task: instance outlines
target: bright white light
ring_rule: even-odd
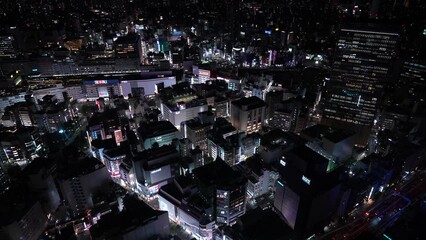
[[[372,194],[374,189],[374,187],[372,187],[369,194],[368,199],[371,199]]]

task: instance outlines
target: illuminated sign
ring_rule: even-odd
[[[186,104],[184,103],[180,103],[179,105],[178,103],[179,110],[183,110],[186,109]]]
[[[311,181],[310,179],[303,175],[302,178],[303,181],[309,185],[310,185]]]
[[[117,79],[109,79],[107,80],[86,80],[82,82],[85,84],[93,84],[97,85],[110,84],[115,84],[119,83],[119,80]]]
[[[206,76],[210,77],[210,71],[208,70],[201,70],[200,68],[199,73],[199,75]]]
[[[383,234],[384,237],[389,240],[392,240],[392,238],[391,238],[385,234]],[[425,35],[426,35],[426,34],[425,33]]]
[[[116,144],[119,145],[121,144],[119,143],[123,141],[123,136],[121,130],[116,130],[115,129],[114,134],[116,140]]]
[[[109,82],[106,80],[96,80],[95,79],[94,84],[106,84]]]

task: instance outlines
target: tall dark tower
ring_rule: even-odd
[[[240,13],[241,1],[235,0],[231,0],[229,1],[225,1],[226,13],[226,22],[227,30],[231,33],[233,37],[235,37],[239,34],[240,26]]]
[[[388,29],[383,26],[364,24],[346,26],[341,29],[330,80],[326,84],[325,92],[323,94],[323,114],[322,123],[326,125],[354,130],[358,133],[357,145],[366,145],[368,140],[373,122],[383,94],[384,87],[390,80],[390,76],[400,36],[394,29]]]

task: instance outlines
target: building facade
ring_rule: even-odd
[[[348,128],[354,130],[359,133],[357,143],[361,145],[365,145],[369,137],[370,131],[379,105],[383,94],[384,87],[390,80],[390,73],[395,55],[398,42],[400,37],[394,30],[386,30],[382,26],[364,25],[346,26],[340,30],[340,34],[337,46],[337,51],[330,80],[326,84],[326,89],[323,95],[324,110],[322,119],[322,123],[332,126],[337,126],[341,128]]]

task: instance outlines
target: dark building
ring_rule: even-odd
[[[47,223],[47,215],[42,208],[41,202],[34,197],[34,195],[30,194],[24,186],[20,186],[11,189],[4,195],[0,197],[0,239],[23,239],[34,240],[39,239],[39,237],[43,232]]]
[[[284,154],[282,160],[278,166],[281,177],[281,179],[277,179],[274,206],[282,216],[290,227],[296,231],[301,237],[305,237],[312,233],[322,229],[330,220],[337,208],[340,189],[339,176],[341,171],[335,170],[331,172],[326,172],[330,161],[304,145],[296,148],[289,152]]]
[[[194,170],[195,181],[199,188],[202,195],[207,199],[211,199],[215,217],[217,223],[228,225],[235,222],[236,218],[244,214],[246,209],[246,179],[238,172],[234,170],[219,158],[213,162],[198,168]]]
[[[94,204],[94,198],[100,193],[109,191],[109,185],[111,182],[111,178],[106,167],[95,158],[86,158],[66,165],[58,174],[58,182],[61,193],[66,203],[76,215],[83,213],[87,210],[93,208]]]
[[[130,196],[126,196],[123,200],[123,205],[119,211],[112,212],[103,216],[90,229],[91,239],[121,239],[138,240],[161,239],[168,239],[170,232],[168,214],[166,211],[160,211],[152,209],[150,206],[134,197]]]
[[[130,35],[119,37],[114,43],[114,45],[116,57],[123,58],[133,57],[132,58],[138,57],[138,40],[139,36],[135,34],[128,34]]]
[[[324,110],[323,114],[322,123],[333,126],[355,130],[358,134],[357,143],[364,146],[367,143],[372,125],[383,94],[384,86],[390,82],[390,74],[396,52],[399,39],[399,34],[395,32],[395,29],[388,29],[384,26],[364,24],[365,25],[349,25],[340,29],[339,39],[337,45],[337,50],[330,79],[326,84],[326,89],[323,95]]]
[[[280,129],[284,131],[300,132],[301,131],[296,131],[298,127],[298,123],[300,123],[299,118],[301,114],[303,102],[296,98],[292,98],[278,103],[275,103],[274,108],[270,121],[270,125],[271,127]],[[300,126],[300,128],[304,129],[304,126]]]
[[[393,99],[393,103],[404,107],[410,111],[408,112],[418,115],[424,114],[426,94],[426,61],[422,61],[413,59],[404,59],[401,70],[400,75],[395,86],[395,94]]]
[[[6,169],[3,165],[3,162],[0,162],[0,195],[4,193],[8,188],[9,190],[10,184],[10,180],[8,175],[6,171]]]
[[[266,93],[265,101],[267,106],[267,120],[270,121],[271,121],[275,111],[283,99],[284,95],[284,92],[282,91],[273,91]]]

